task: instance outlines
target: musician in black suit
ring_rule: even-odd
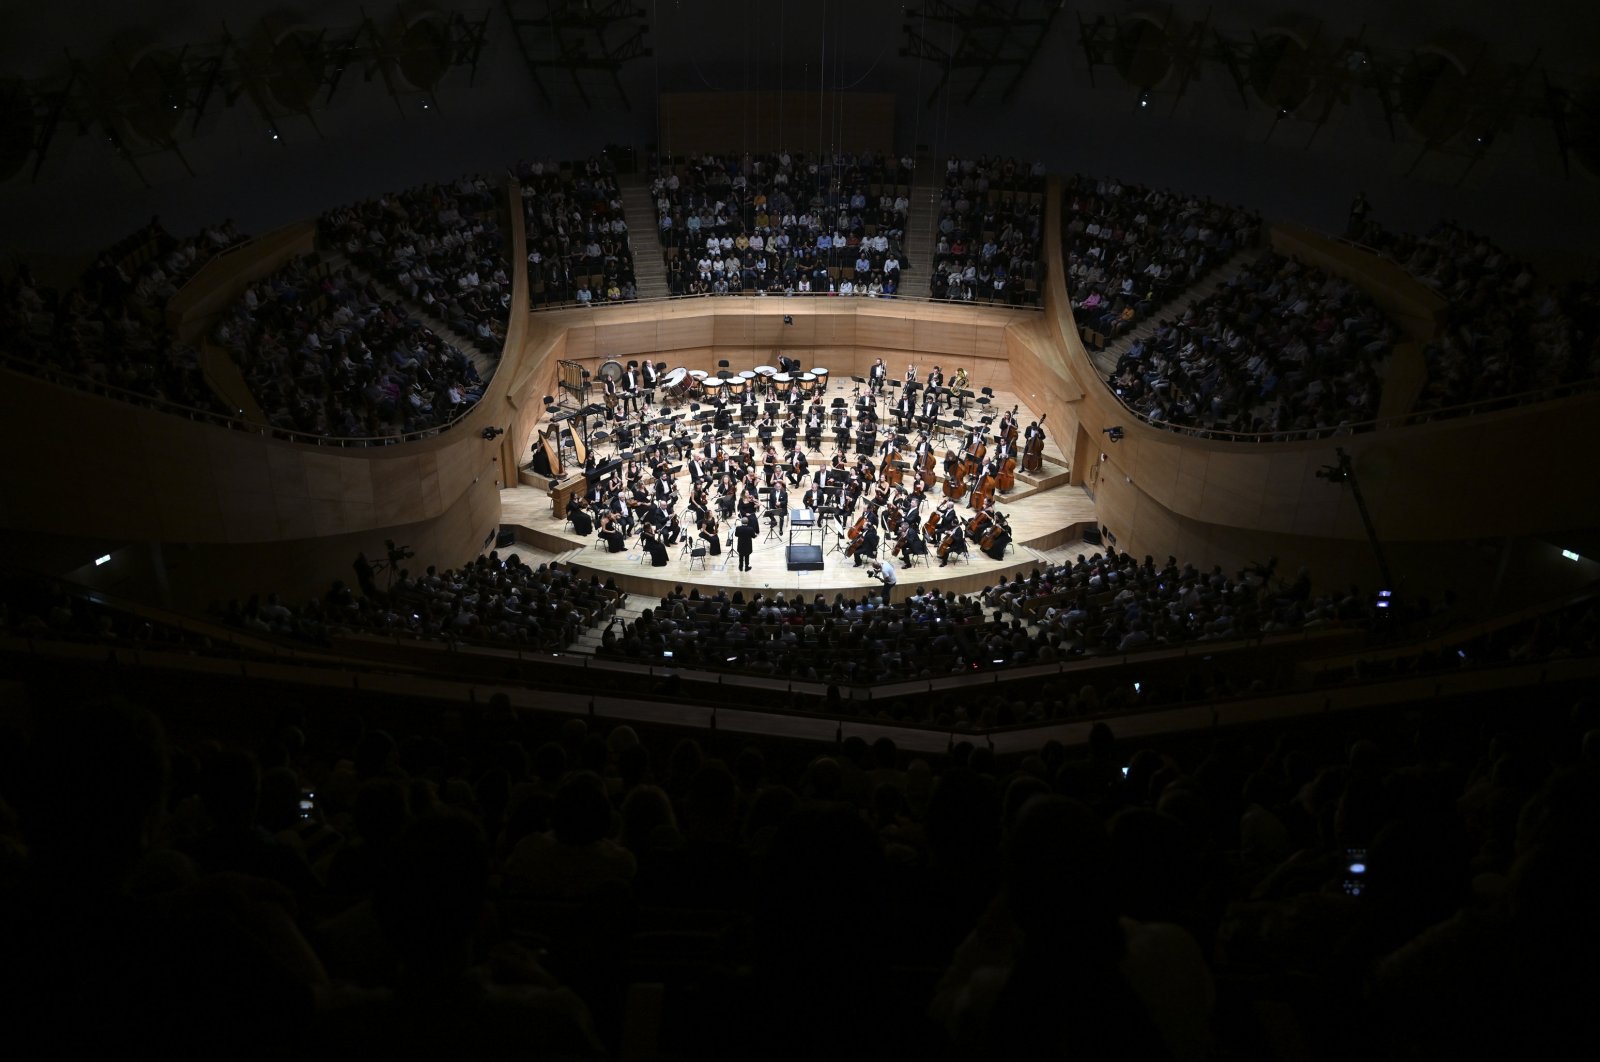
[[[903,431],[907,430],[909,421],[916,415],[916,405],[911,394],[907,392],[901,395],[894,407],[894,411],[899,423],[899,427]]]
[[[936,416],[938,409],[938,397],[930,391],[925,394],[921,409],[921,418],[925,426],[929,426]]]
[[[806,422],[806,439],[808,449],[813,451],[820,450],[824,416],[822,407],[818,404],[814,404],[808,412]]]
[[[659,375],[653,362],[645,360],[642,367],[642,386],[646,393],[647,400],[653,404],[658,383]]]
[[[758,527],[755,517],[752,515],[741,522],[735,530],[735,535],[740,571],[751,571],[751,564],[750,560]]]
[[[885,385],[886,375],[886,367],[882,358],[878,358],[869,370],[869,390],[874,395],[880,394]]]
[[[869,520],[859,538],[851,543],[852,555],[855,567],[860,567],[866,559],[875,557],[878,551],[879,537],[875,521]]]
[[[639,390],[642,380],[635,361],[630,361],[618,385],[621,400],[625,407],[632,411],[637,411],[639,400]]]
[[[789,514],[789,497],[787,489],[781,479],[774,485],[769,497],[769,503],[772,514],[772,518],[776,523],[778,532],[782,534],[785,530]]]

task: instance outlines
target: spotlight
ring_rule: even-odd
[[[1107,434],[1111,442],[1115,443],[1121,441],[1124,436],[1124,432],[1121,426],[1111,426],[1103,429],[1103,433]]]
[[[1148,108],[1151,96],[1150,90],[1146,89],[1139,94],[1138,99],[1138,106],[1141,108]]]
[[[275,126],[268,125],[267,130],[267,134],[271,140],[276,141],[280,139],[279,133]]]
[[[1340,483],[1349,480],[1349,470],[1340,466],[1324,465],[1314,473],[1316,478],[1323,479],[1331,483]]]
[[[787,326],[792,326],[794,322],[793,316],[786,313],[783,317],[783,324]]]
[[[485,440],[492,440],[505,433],[505,429],[491,426],[484,428],[481,434]]]
[[[430,109],[432,105],[430,97],[426,95],[423,95],[420,100],[421,108],[425,111]]]

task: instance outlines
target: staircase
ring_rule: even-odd
[[[1145,339],[1152,335],[1170,307],[1178,303],[1195,299],[1214,290],[1218,285],[1230,282],[1268,251],[1264,248],[1246,248],[1236,253],[1232,259],[1198,279],[1165,303],[1149,312],[1134,327],[1100,349],[1094,349],[1085,339],[1085,347],[1102,380],[1108,379],[1115,371],[1121,357],[1137,339]]]
[[[474,340],[462,336],[447,323],[431,313],[422,304],[409,299],[383,281],[347,260],[341,252],[324,253],[323,260],[334,270],[347,270],[353,275],[379,292],[383,298],[405,308],[407,312],[423,322],[437,335],[463,352],[473,364],[481,380],[487,382],[493,375],[499,363],[498,355],[490,355],[479,349]]]
[[[901,267],[900,293],[910,297],[926,298],[929,294],[929,284],[933,270],[934,233],[939,219],[938,214],[944,168],[932,156],[920,156],[916,161],[905,231],[905,256],[911,265]]]
[[[637,292],[640,299],[665,298],[669,293],[663,250],[658,237],[657,218],[648,176],[635,173],[619,176],[618,181],[633,258]]]

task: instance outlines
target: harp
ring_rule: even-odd
[[[562,465],[560,447],[556,440],[557,430],[553,429],[549,432],[539,431],[539,451],[545,459],[544,463],[548,464],[548,474],[554,476],[560,476],[562,472]]]
[[[587,467],[588,457],[587,448],[579,432],[569,426],[567,434],[571,441],[576,457],[579,468]]]

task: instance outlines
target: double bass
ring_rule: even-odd
[[[997,476],[999,490],[1008,493],[1015,488],[1015,473],[1017,466],[1017,459],[1012,456],[1007,456],[999,469]]]
[[[884,455],[880,477],[885,483],[894,486],[899,486],[903,480],[904,472],[897,461],[900,451],[892,442]]]
[[[925,488],[931,488],[937,483],[936,460],[931,450],[922,457],[919,476]]]
[[[1047,414],[1040,419],[1038,433],[1031,435],[1026,444],[1022,465],[1023,469],[1028,472],[1038,472],[1042,466],[1042,455],[1044,443],[1044,435],[1042,427]]]

